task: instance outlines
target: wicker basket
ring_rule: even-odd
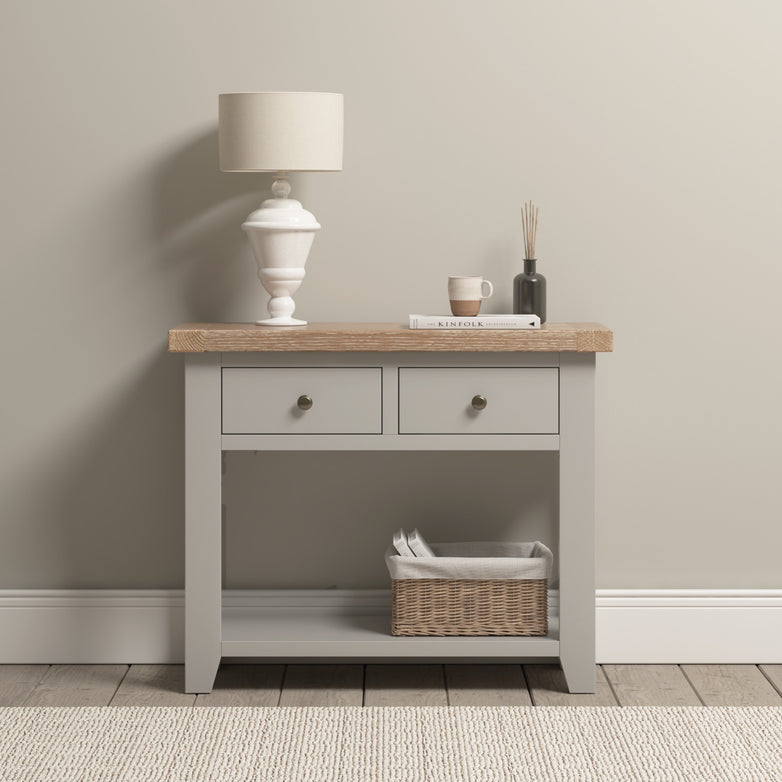
[[[548,633],[547,608],[548,581],[552,557],[551,552],[539,542],[513,544],[481,543],[459,544],[432,544],[436,558],[399,557],[389,552],[387,561],[392,577],[392,613],[391,630],[393,636],[542,636]],[[488,577],[447,578],[461,572],[465,575]],[[394,578],[401,571],[408,577]]]

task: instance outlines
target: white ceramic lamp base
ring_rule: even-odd
[[[295,303],[292,296],[298,289],[305,276],[305,268],[281,268],[277,267],[265,268],[258,268],[258,275],[264,287],[271,296],[267,306],[271,318],[256,321],[256,325],[289,326],[306,325],[307,321],[291,317],[295,309]]]
[[[264,201],[260,208],[251,214],[243,224],[254,252],[260,281],[271,297],[267,306],[270,317],[255,322],[259,325],[282,326],[295,326],[306,325],[306,321],[292,317],[295,307],[293,296],[300,286],[305,276],[305,266],[315,233],[321,227],[310,212],[304,210],[300,202],[289,198],[290,186],[286,179],[278,177],[271,188],[274,198]]]

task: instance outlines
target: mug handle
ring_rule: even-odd
[[[493,294],[493,286],[491,282],[487,280],[482,280],[481,284],[481,288],[482,298],[490,298]],[[483,294],[484,288],[483,286],[488,286],[488,293]]]

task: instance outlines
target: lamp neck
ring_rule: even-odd
[[[283,199],[288,198],[291,190],[291,186],[287,178],[287,174],[283,171],[279,171],[275,176],[271,189],[272,194],[275,199]]]

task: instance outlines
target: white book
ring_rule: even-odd
[[[540,318],[536,315],[520,315],[514,314],[465,317],[409,314],[409,329],[455,329],[468,330],[473,329],[477,330],[486,329],[540,329]]]
[[[431,557],[436,556],[418,529],[415,529],[411,532],[407,533],[407,542],[416,557]]]
[[[393,546],[398,555],[408,557],[415,557],[415,555],[408,543],[407,535],[404,530],[401,528],[394,532],[393,537]]]

